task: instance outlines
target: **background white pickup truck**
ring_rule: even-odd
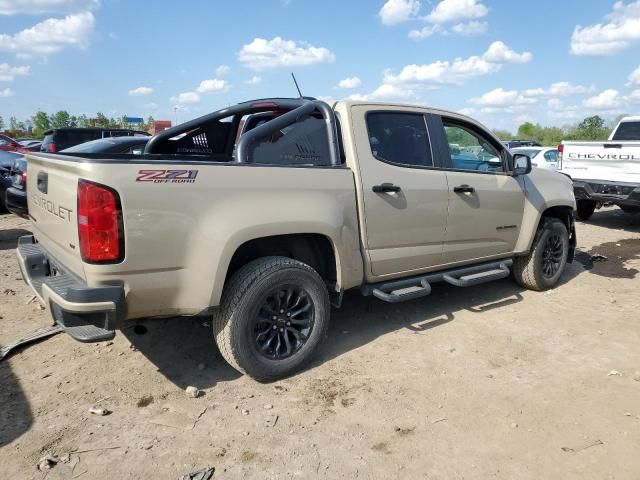
[[[640,212],[640,117],[624,117],[613,131],[608,141],[604,142],[565,141],[560,145],[561,159],[560,171],[570,176],[573,180],[577,206],[578,218],[585,220],[589,219],[596,208],[603,204],[608,203],[617,205],[626,212]]]

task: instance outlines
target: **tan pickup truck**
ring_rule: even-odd
[[[388,303],[428,296],[435,281],[466,287],[512,275],[521,286],[539,291],[555,286],[572,257],[576,241],[572,213],[576,204],[570,179],[554,171],[532,170],[529,157],[511,154],[493,134],[471,119],[455,113],[417,106],[348,101],[329,104],[309,98],[256,100],[229,107],[162,132],[149,141],[143,155],[28,154],[28,204],[34,235],[20,238],[17,254],[23,275],[55,319],[75,339],[88,342],[113,338],[116,329],[129,319],[160,316],[213,315],[213,335],[224,358],[237,369],[263,381],[283,377],[304,366],[326,333],[332,305],[339,308],[344,290],[354,289]]]

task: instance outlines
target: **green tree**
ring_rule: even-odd
[[[539,137],[540,130],[540,126],[534,124],[530,122],[526,122],[521,124],[518,129],[517,136],[519,139],[530,140],[536,140],[536,137]]]
[[[76,122],[76,126],[80,128],[86,128],[90,126],[89,121],[86,115],[82,114],[77,117]]]
[[[610,130],[606,125],[605,120],[597,115],[586,118],[576,126],[573,134],[576,140],[606,140],[610,134]]]
[[[509,131],[498,129],[493,129],[492,131],[500,140],[505,141],[513,139],[513,135]]]
[[[57,112],[51,116],[51,128],[62,128],[69,127],[71,122],[71,116],[66,110],[62,110]]]
[[[39,111],[31,117],[33,128],[33,135],[36,137],[42,137],[45,131],[49,130],[51,128],[51,124],[49,116],[43,111]]]
[[[94,124],[95,127],[106,128],[110,127],[109,126],[109,120],[105,115],[100,112],[96,113],[96,118]]]

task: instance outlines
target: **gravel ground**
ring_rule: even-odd
[[[640,477],[640,279],[640,215],[627,215],[614,208],[597,212],[589,223],[578,223],[579,255],[556,290],[544,293],[526,292],[507,280],[466,289],[437,285],[430,297],[394,306],[348,294],[343,309],[334,313],[329,335],[312,367],[289,379],[264,385],[240,375],[225,364],[213,344],[207,318],[134,321],[109,343],[81,344],[61,334],[21,349],[0,364],[0,478],[172,479],[207,466],[216,467],[215,479],[360,478],[632,479]],[[48,313],[29,301],[31,292],[21,280],[14,254],[16,238],[30,229],[28,223],[10,214],[0,215],[0,345],[50,323]],[[49,453],[61,461],[46,473],[36,470],[38,460]],[[183,390],[192,385],[204,391],[198,398],[189,398]],[[88,412],[94,406],[112,413],[103,417]],[[590,262],[593,254],[606,255],[607,262]]]

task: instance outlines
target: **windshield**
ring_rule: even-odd
[[[99,153],[111,148],[116,145],[115,141],[104,139],[98,139],[76,145],[62,150],[63,153]]]

